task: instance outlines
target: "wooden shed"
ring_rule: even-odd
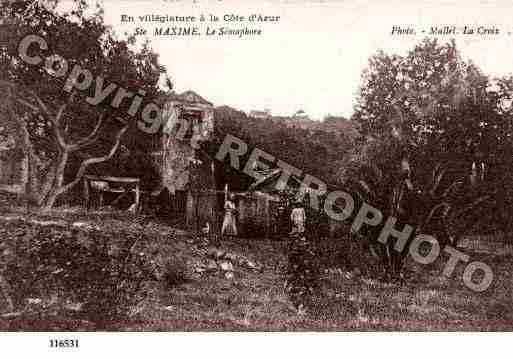
[[[279,233],[277,217],[277,211],[280,201],[279,197],[268,193],[257,191],[241,193],[236,195],[236,203],[238,210],[238,227],[241,236],[248,237],[260,237],[269,238]]]
[[[249,187],[248,192],[236,193],[237,203],[237,207],[239,212],[238,219],[239,230],[243,236],[252,237],[258,236],[268,238],[286,235],[290,232],[290,205],[284,191],[280,190],[278,186],[278,181],[282,173],[282,169],[274,169],[266,171],[260,171],[262,178]],[[291,190],[297,190],[301,182],[297,177],[291,175],[288,185]]]
[[[240,213],[240,226],[243,232],[250,233],[265,233],[266,237],[280,236],[289,233],[291,229],[290,218],[291,205],[288,201],[297,191],[301,185],[302,180],[292,174],[289,178],[286,191],[280,190],[278,181],[282,173],[282,169],[274,169],[264,173],[263,178],[252,185],[247,193],[240,195],[240,199],[238,205]],[[347,223],[331,218],[323,211],[317,212],[310,208],[306,207],[307,213],[307,226],[314,226],[319,237],[324,237],[328,236],[333,237],[338,236],[342,233],[347,233],[348,227]],[[328,188],[329,192],[335,190],[334,188]]]

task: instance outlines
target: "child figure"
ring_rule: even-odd
[[[294,207],[292,210],[291,214],[292,228],[292,233],[290,234],[301,234],[305,232],[306,216],[305,210],[302,205],[301,202],[297,201],[294,203]]]

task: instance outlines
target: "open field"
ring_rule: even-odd
[[[348,272],[334,268],[323,268],[322,293],[315,300],[314,309],[300,316],[290,303],[284,288],[284,276],[286,265],[286,243],[281,241],[249,240],[218,241],[207,247],[198,246],[194,236],[185,231],[174,229],[162,223],[120,213],[91,212],[87,214],[74,210],[54,212],[47,216],[33,216],[29,219],[40,223],[38,225],[93,227],[113,236],[129,232],[145,231],[148,240],[162,248],[161,256],[178,259],[186,264],[187,279],[181,284],[170,288],[157,280],[146,282],[146,297],[130,310],[128,318],[112,327],[99,327],[97,323],[85,320],[76,313],[80,310],[63,310],[53,294],[46,298],[26,298],[18,304],[15,313],[4,313],[0,318],[0,330],[98,330],[163,331],[296,331],[359,330],[513,330],[513,322],[511,285],[513,269],[513,253],[509,251],[490,252],[482,249],[478,252],[465,252],[474,260],[484,261],[492,267],[495,277],[492,286],[483,293],[476,293],[466,288],[461,279],[461,268],[457,269],[450,280],[440,275],[447,258],[442,257],[429,267],[408,263],[405,284],[389,284],[365,277],[355,272]],[[197,272],[198,263],[204,262],[212,248],[261,265],[261,270],[254,270],[234,261],[233,278],[227,278],[221,270]],[[21,213],[4,211],[0,220],[4,238],[17,229],[13,223],[30,218]]]

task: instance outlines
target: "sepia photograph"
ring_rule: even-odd
[[[43,333],[45,351],[79,350],[85,333],[263,333],[328,333],[499,332],[513,331],[513,94],[513,4],[507,1],[480,1],[266,0],[0,0],[0,333]]]

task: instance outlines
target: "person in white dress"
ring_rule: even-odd
[[[292,229],[292,234],[300,234],[305,232],[306,216],[305,210],[301,204],[301,203],[298,202],[294,204],[294,207],[291,213]]]
[[[225,215],[223,221],[221,232],[222,235],[233,236],[237,236],[238,233],[236,223],[236,213],[237,211],[235,203],[233,194],[232,193],[225,202],[225,206],[224,207],[225,211]]]

